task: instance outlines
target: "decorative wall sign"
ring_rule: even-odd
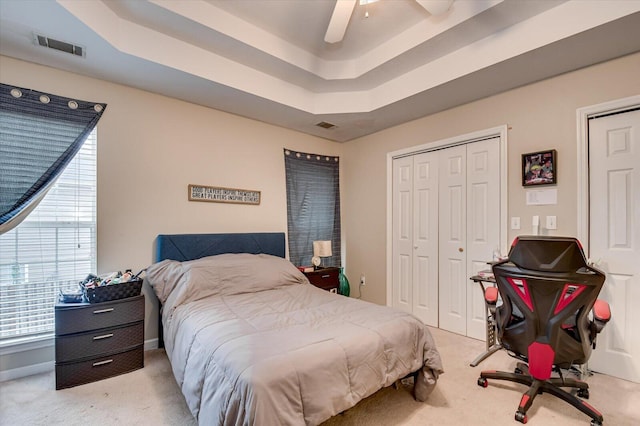
[[[556,150],[548,150],[539,152],[523,154],[522,157],[522,185],[525,186],[544,185],[557,184],[557,169]]]
[[[218,202],[227,203],[259,205],[261,200],[261,192],[257,191],[240,189],[189,184],[188,187],[188,197],[189,201]]]

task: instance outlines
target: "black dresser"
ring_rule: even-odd
[[[143,295],[101,303],[56,303],[55,308],[55,350],[56,390],[96,381],[135,370],[144,367],[143,349],[144,345],[144,315],[145,307]]]
[[[309,279],[310,283],[320,288],[338,294],[340,269],[336,267],[327,267],[308,272],[304,272],[304,275]]]

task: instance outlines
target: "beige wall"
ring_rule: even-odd
[[[286,201],[283,148],[330,155],[342,155],[343,145],[312,136],[136,89],[0,56],[1,82],[68,97],[108,104],[98,128],[98,273],[131,268],[136,271],[148,266],[152,261],[153,241],[158,233],[286,232]],[[187,187],[189,183],[256,190],[261,191],[262,200],[260,206],[195,202],[187,202]],[[145,340],[156,338],[158,307],[156,300],[145,284],[146,307]],[[13,354],[14,360],[0,356],[0,371],[22,366],[18,354]],[[51,361],[51,350],[42,355],[42,362]]]
[[[0,56],[1,82],[85,100],[108,103],[108,107],[98,127],[98,273],[125,268],[140,269],[152,263],[152,242],[158,233],[271,231],[286,231],[286,202],[282,147],[341,156],[342,208],[347,274],[352,284],[352,296],[358,296],[359,273],[366,273],[367,285],[363,288],[362,299],[386,304],[386,157],[389,152],[505,124],[510,125],[509,140],[508,216],[521,216],[524,231],[528,229],[533,215],[555,215],[559,218],[556,234],[576,235],[576,108],[640,94],[640,53],[527,86],[411,122],[344,144],[336,143],[146,92]],[[559,158],[558,188],[559,202],[556,206],[526,207],[525,192],[520,183],[520,157],[521,153],[556,148]],[[188,183],[234,187],[262,191],[262,205],[254,206],[188,202],[186,192]],[[21,359],[19,354],[0,357],[0,371],[52,360],[52,351],[48,349]],[[147,298],[145,339],[156,338],[157,305],[153,296]],[[509,231],[509,241],[517,234]]]
[[[508,135],[508,217],[519,216],[521,220],[521,231],[509,231],[508,243],[519,233],[531,233],[532,216],[539,215],[542,221],[546,215],[557,215],[557,231],[548,231],[550,235],[576,235],[577,205],[577,158],[576,110],[582,107],[640,94],[640,54],[635,54],[529,85],[404,124],[345,144],[344,159],[343,224],[346,233],[347,273],[353,283],[358,281],[361,273],[365,273],[367,278],[362,297],[367,300],[382,304],[386,303],[386,258],[387,220],[386,215],[387,153],[402,149],[506,124],[510,128]],[[526,206],[525,191],[521,184],[521,154],[555,148],[558,153],[558,204],[547,206]]]

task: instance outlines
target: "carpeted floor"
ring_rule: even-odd
[[[0,425],[196,425],[175,382],[166,355],[162,349],[145,352],[145,368],[131,373],[86,385],[59,391],[54,391],[54,373],[46,373],[0,384]],[[451,425],[472,424],[476,426],[487,425],[518,425],[513,418],[524,387],[513,383],[492,381],[486,389],[477,386],[476,381],[481,369],[512,370],[516,362],[504,352],[498,352],[474,369],[468,365],[484,348],[485,343],[433,328],[433,334],[442,356],[445,370],[435,390],[425,403],[416,402],[411,395],[411,386],[406,384],[397,390],[392,387],[381,390],[349,410],[328,420],[322,426],[368,425]],[[640,424],[640,385],[594,373],[587,380],[591,387],[589,403],[604,414],[605,425],[622,426]],[[554,397],[544,394],[538,396],[529,414],[529,425],[589,425],[589,417]]]

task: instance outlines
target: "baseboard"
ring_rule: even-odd
[[[0,371],[0,382],[18,379],[24,377],[37,374],[49,372],[54,370],[55,364],[54,360],[48,362],[40,363],[12,369]],[[153,339],[145,340],[144,345],[144,351],[158,349],[158,337]]]
[[[28,376],[53,371],[55,364],[53,361],[46,362],[8,370],[0,371],[0,382],[18,379],[24,377]]]
[[[144,345],[144,350],[146,351],[156,349],[158,349],[158,338],[154,338],[154,339],[145,340]]]

